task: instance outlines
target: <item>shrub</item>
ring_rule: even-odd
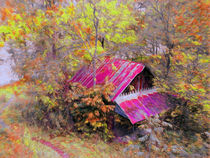
[[[113,112],[114,106],[115,105],[111,105],[111,101],[109,97],[112,93],[113,87],[111,84],[106,84],[103,86],[96,86],[92,88],[88,89],[85,88],[78,84],[73,83],[71,89],[75,89],[68,92],[67,97],[68,102],[72,105],[74,105],[69,108],[73,117],[73,119],[75,123],[75,127],[77,131],[80,131],[86,135],[97,133],[104,139],[107,140],[112,137],[111,129],[111,125],[114,118]]]
[[[110,126],[114,116],[113,113],[114,106],[111,105],[111,101],[109,97],[113,89],[113,86],[109,84],[105,84],[104,86],[96,86],[93,88],[88,89],[76,83],[71,83],[59,85],[59,88],[53,89],[50,91],[41,92],[37,91],[36,96],[36,101],[32,104],[27,106],[29,107],[23,111],[23,116],[28,120],[34,124],[37,124],[45,129],[50,130],[55,134],[63,134],[73,130],[79,132],[83,133],[86,135],[97,133],[104,139],[107,140],[113,136],[110,130],[108,130],[112,128]],[[43,83],[41,86],[33,85],[37,87],[36,90],[40,88],[43,89]],[[34,94],[34,88],[33,91]]]

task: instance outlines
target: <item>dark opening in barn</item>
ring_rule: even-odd
[[[153,80],[154,76],[153,75],[149,69],[150,68],[145,67],[143,71],[134,78],[130,84],[123,92],[123,94],[133,92],[140,91],[144,91],[145,89],[149,89],[153,87]]]

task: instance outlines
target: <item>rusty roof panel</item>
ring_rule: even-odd
[[[96,68],[96,84],[104,84],[107,78],[108,82],[113,83],[116,88],[114,91],[114,95],[112,97],[112,101],[114,101],[118,95],[120,95],[123,91],[135,77],[137,75],[144,69],[144,65],[140,63],[132,62],[119,59],[115,59],[107,58],[102,62],[99,61],[96,65],[98,65]],[[69,81],[73,82],[77,82],[81,83],[85,87],[89,88],[93,86],[93,70],[92,66],[87,67],[85,66],[84,65]]]
[[[169,107],[167,104],[167,99],[166,95],[152,91],[148,93],[144,93],[144,95],[139,93],[136,98],[130,98],[126,96],[125,100],[123,101],[119,99],[121,97],[118,97],[136,76],[143,71],[144,65],[135,62],[131,62],[119,59],[106,58],[103,62],[98,62],[96,65],[96,84],[104,84],[107,78],[109,83],[113,83],[115,87],[114,94],[112,97],[112,101],[116,101],[119,106],[116,107],[115,111],[125,117],[126,116],[131,122],[133,124],[140,121],[145,119],[147,117],[153,116],[162,112],[163,111],[168,109]],[[85,86],[89,88],[93,86],[93,70],[92,66],[87,67],[85,66],[79,70],[69,81],[74,82],[78,82]]]
[[[117,99],[116,101],[119,106],[131,122],[132,124],[136,124],[135,123],[145,119],[147,117],[153,116],[162,112],[171,107],[167,105],[167,96],[163,94],[155,92],[153,93],[139,96],[136,98],[120,102],[121,101]]]

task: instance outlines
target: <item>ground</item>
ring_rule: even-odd
[[[128,157],[121,152],[125,146],[121,144],[117,143],[106,143],[102,141],[97,138],[87,139],[81,138],[73,133],[67,136],[51,138],[49,133],[46,132],[37,127],[31,126],[26,125],[25,121],[21,118],[20,108],[26,108],[21,106],[21,104],[29,99],[20,92],[25,88],[22,84],[11,84],[7,86],[1,86],[8,83],[12,80],[16,80],[15,76],[13,76],[11,68],[11,63],[8,59],[10,55],[6,52],[6,48],[1,48],[0,53],[1,60],[0,71],[0,158],[17,157],[23,158],[32,157],[54,158],[59,157],[78,157],[83,158],[91,157],[89,158],[105,157],[103,158],[112,157]]]
[[[49,133],[40,129],[39,127],[27,125],[21,116],[20,109],[23,108],[20,104],[28,100],[24,95],[20,94],[22,86],[14,86],[12,87],[8,86],[0,89],[0,130],[0,157],[4,158],[11,157],[18,157],[22,158],[33,157],[40,157],[47,158],[66,157],[94,158],[101,157],[99,158],[120,157],[128,157],[122,152],[126,144],[113,143],[106,143],[102,141],[97,138],[88,138],[90,139],[81,138],[74,133],[72,133],[66,136],[61,136],[52,138]],[[18,93],[20,95],[14,95]]]

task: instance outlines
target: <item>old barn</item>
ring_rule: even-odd
[[[116,105],[115,112],[130,120],[131,123],[134,124],[148,117],[156,115],[169,108],[169,106],[167,103],[167,98],[166,94],[162,94],[156,91],[155,87],[153,87],[153,75],[149,69],[144,65],[140,63],[128,61],[120,59],[112,58],[107,57],[104,61],[97,63],[96,70],[96,84],[102,85],[107,80],[112,83],[115,87],[114,94],[111,98]],[[88,88],[92,87],[94,82],[93,81],[93,70],[91,66],[84,66],[69,80],[72,82],[77,82]]]

